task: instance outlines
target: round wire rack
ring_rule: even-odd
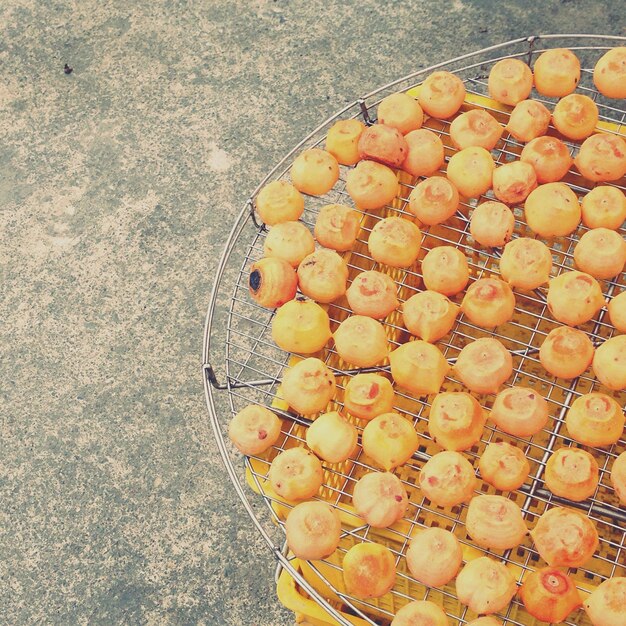
[[[388,624],[396,610],[411,600],[432,599],[443,607],[453,624],[463,624],[476,617],[457,601],[453,585],[436,590],[421,585],[411,577],[403,560],[414,530],[434,525],[453,531],[463,545],[466,558],[486,553],[508,565],[519,583],[526,572],[542,566],[530,538],[514,550],[489,552],[473,546],[464,529],[467,504],[442,510],[421,496],[416,481],[421,466],[438,450],[426,428],[431,397],[416,398],[395,387],[397,410],[412,420],[420,436],[420,447],[407,464],[395,470],[410,495],[405,519],[383,532],[369,527],[355,515],[351,505],[352,488],[360,476],[376,469],[360,450],[356,458],[337,465],[324,464],[325,481],[318,497],[335,507],[342,516],[342,540],[336,553],[323,561],[299,564],[284,548],[283,524],[291,505],[267,490],[266,481],[272,457],[286,448],[303,445],[306,428],[312,421],[290,411],[277,394],[283,374],[295,357],[277,348],[270,335],[273,312],[256,305],[248,295],[249,266],[263,256],[263,242],[268,230],[256,218],[254,209],[256,194],[269,180],[286,179],[293,157],[304,149],[322,145],[328,129],[337,119],[360,118],[367,124],[374,123],[377,103],[392,92],[411,90],[436,68],[454,72],[464,80],[468,96],[463,109],[483,107],[505,126],[509,110],[487,99],[487,79],[491,65],[504,58],[520,58],[532,66],[534,58],[547,48],[567,47],[581,58],[582,76],[576,91],[590,96],[598,106],[602,131],[626,135],[626,112],[621,101],[604,99],[592,85],[593,65],[607,49],[626,44],[626,37],[581,35],[540,35],[516,39],[433,65],[391,83],[356,100],[319,125],[273,168],[244,205],[227,239],[217,269],[206,318],[203,353],[204,386],[211,426],[229,478],[249,517],[279,561],[303,591],[340,624]],[[507,495],[519,505],[528,526],[532,528],[540,515],[556,504],[580,509],[595,522],[600,536],[600,546],[587,566],[569,571],[580,589],[587,592],[609,577],[626,575],[626,511],[620,506],[609,479],[612,462],[626,447],[625,437],[608,449],[586,448],[598,462],[601,477],[593,497],[577,503],[557,497],[545,488],[543,477],[547,459],[556,448],[576,446],[563,427],[565,414],[573,399],[597,389],[614,396],[624,408],[626,394],[608,391],[588,372],[570,382],[550,376],[539,363],[538,349],[546,335],[557,324],[548,314],[544,287],[530,293],[516,292],[516,309],[512,321],[488,333],[460,315],[451,333],[437,343],[452,364],[462,347],[475,338],[495,335],[513,354],[514,374],[507,384],[528,386],[539,390],[549,403],[551,418],[543,431],[529,438],[511,437],[487,424],[481,441],[466,452],[474,466],[488,442],[504,440],[522,448],[532,467],[528,480],[517,490]],[[347,594],[341,582],[341,559],[353,544],[375,540],[389,547],[396,557],[397,581],[392,591],[381,599],[360,600]],[[443,225],[424,228],[421,257],[437,245],[454,245],[466,254],[473,280],[498,273],[499,251],[477,247],[469,232],[469,213],[482,199],[493,199],[491,190],[482,198],[463,202],[457,215]],[[251,402],[269,406],[283,419],[283,436],[267,454],[243,459],[232,451],[226,433],[229,418]],[[354,249],[346,255],[351,279],[362,270],[379,269],[394,277],[401,303],[422,288],[419,261],[406,271],[377,266],[367,253],[367,235],[378,220],[390,215],[410,215],[404,208],[415,181],[400,173],[401,192],[393,204],[378,212],[363,213],[361,231]],[[340,180],[326,196],[306,198],[302,221],[311,228],[321,206],[331,203],[353,204],[345,191],[346,167],[340,166]],[[545,242],[552,250],[555,275],[573,268],[573,248],[586,229],[582,224],[573,235]],[[331,410],[342,410],[342,394],[349,377],[361,372],[344,364],[331,346],[319,355],[336,375],[338,393]],[[597,346],[615,333],[604,308],[582,328]],[[505,131],[492,153],[497,166],[518,158],[523,146]],[[504,623],[520,626],[536,623],[516,598],[500,616]],[[404,343],[409,337],[396,311],[383,321],[392,347]],[[449,138],[450,121],[428,119],[423,126],[437,132],[446,147],[446,162],[454,151]],[[343,298],[327,308],[333,329],[351,313]],[[564,180],[580,197],[594,185],[572,170]],[[626,289],[624,272],[614,279],[600,282],[607,299]],[[515,208],[515,236],[536,236],[527,228],[521,208]],[[451,374],[441,390],[461,390],[461,384]],[[492,406],[494,395],[478,396],[487,411]],[[588,618],[580,611],[566,624],[584,623]],[[478,493],[499,493],[481,480]],[[574,157],[580,144],[565,140]],[[531,94],[551,108],[555,100]],[[624,190],[625,180],[613,184]],[[549,134],[559,135],[551,125]],[[360,432],[363,425],[353,420]]]

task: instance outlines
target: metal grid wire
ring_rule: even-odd
[[[465,452],[475,467],[488,442],[507,441],[521,448],[531,464],[530,476],[518,491],[505,493],[519,505],[529,528],[554,504],[580,509],[596,523],[601,544],[587,567],[569,571],[581,589],[594,587],[610,576],[626,575],[626,511],[620,507],[609,481],[611,463],[626,446],[625,438],[607,449],[585,448],[595,457],[600,469],[600,482],[592,497],[578,504],[555,496],[544,487],[543,475],[548,457],[558,448],[578,445],[565,434],[563,424],[567,409],[578,396],[598,390],[613,396],[623,408],[626,394],[608,391],[588,372],[570,382],[548,375],[538,361],[538,349],[548,332],[559,325],[548,314],[544,286],[531,293],[517,292],[514,319],[493,330],[480,329],[460,313],[451,332],[437,344],[452,364],[462,347],[479,336],[497,337],[513,354],[514,374],[505,385],[524,385],[538,390],[548,401],[551,417],[545,429],[530,438],[517,438],[504,434],[487,423],[481,441]],[[420,448],[409,462],[395,471],[409,493],[409,507],[403,521],[382,533],[366,525],[346,524],[338,552],[324,562],[308,565],[306,580],[293,568],[289,569],[319,603],[328,598],[341,600],[341,608],[373,625],[391,620],[396,609],[413,599],[433,599],[442,605],[454,623],[462,624],[476,617],[456,601],[453,584],[441,589],[422,588],[407,572],[403,558],[414,530],[435,524],[453,531],[465,546],[473,546],[463,530],[467,504],[441,510],[422,497],[416,484],[421,466],[440,449],[431,439],[427,430],[428,414],[433,396],[416,398],[398,388],[391,378],[396,396],[395,410],[411,419],[420,437]],[[218,285],[230,300],[226,328],[226,388],[233,415],[251,402],[271,406],[284,419],[283,436],[271,452],[245,460],[252,481],[268,506],[269,517],[282,526],[289,505],[266,493],[265,483],[271,460],[279,451],[304,444],[304,434],[310,421],[283,408],[275,400],[280,382],[292,356],[276,347],[270,335],[273,313],[255,304],[248,295],[248,277],[251,264],[264,256],[265,227],[257,224],[252,213],[245,210],[234,230],[224,255],[233,264],[232,281]],[[423,241],[419,259],[410,269],[400,270],[378,265],[368,254],[367,237],[378,220],[391,215],[413,217],[406,209],[409,194],[416,182],[401,174],[401,192],[392,205],[376,212],[362,212],[362,227],[354,249],[346,255],[350,281],[361,271],[375,269],[388,273],[396,282],[401,303],[423,288],[419,262],[431,248],[450,244],[465,252],[473,280],[499,274],[499,251],[477,247],[469,232],[469,216],[473,207],[486,199],[494,199],[491,191],[481,198],[463,202],[457,214],[443,225],[422,228]],[[469,96],[461,111],[476,107],[471,96],[483,97],[487,94],[486,79],[490,65],[503,58],[515,57],[530,61],[547,47],[565,45],[577,53],[584,67],[577,91],[587,94],[597,102],[601,119],[615,124],[611,132],[625,134],[626,112],[603,100],[593,86],[591,69],[601,54],[617,43],[599,38],[558,39],[548,37],[523,39],[497,48],[496,55],[486,58],[486,54],[468,55],[472,63],[444,66],[463,77]],[[388,599],[363,601],[343,595],[338,585],[341,557],[352,544],[364,541],[375,541],[386,544],[396,556],[398,579]],[[337,465],[324,464],[325,482],[319,497],[347,515],[354,515],[350,499],[355,482],[366,472],[377,470],[360,449],[356,459]],[[347,108],[338,117],[363,117],[368,124],[374,121],[377,102],[390,93],[411,88],[426,76],[422,74],[395,82]],[[353,204],[345,189],[345,177],[350,168],[340,166],[340,180],[328,194],[320,198],[307,197],[302,221],[312,228],[319,209],[327,203]],[[538,567],[539,557],[529,537],[517,549],[489,554],[511,565],[520,582],[524,572]],[[582,224],[573,235],[545,242],[552,249],[554,276],[573,268],[573,248],[586,229]],[[336,375],[337,391],[332,410],[343,410],[343,391],[350,377],[360,372],[343,363],[331,345],[320,356]],[[604,309],[582,327],[596,346],[614,334]],[[523,145],[505,132],[492,153],[497,166],[518,158]],[[383,321],[392,349],[410,338],[397,311]],[[501,617],[505,623],[520,625],[534,623],[516,598]],[[446,163],[454,151],[449,136],[450,121],[428,120],[423,125],[438,134],[446,147]],[[332,330],[351,313],[344,297],[328,307]],[[580,197],[593,187],[574,170],[563,179]],[[614,279],[600,282],[607,299],[624,290],[625,273]],[[321,146],[333,118],[297,148]],[[515,236],[535,236],[525,224],[522,208],[515,208]],[[273,179],[286,179],[291,155],[271,174]],[[451,372],[441,391],[462,390],[462,385]],[[492,113],[505,126],[509,114],[483,103],[478,105]],[[215,384],[215,376],[209,361],[209,339],[205,338],[205,368]],[[495,395],[478,396],[486,411],[491,408]],[[477,493],[501,493],[480,480]],[[223,452],[232,479],[243,482]],[[551,107],[554,102],[533,92],[532,97]],[[564,140],[573,155],[577,153],[579,144]],[[216,434],[223,439],[225,420],[221,419]],[[213,333],[211,309],[207,320],[207,334]],[[571,616],[579,623],[586,617],[579,611]],[[388,366],[370,369],[388,373]],[[334,610],[334,618],[349,624]],[[360,434],[363,423],[353,420]],[[552,125],[547,134],[559,136]],[[451,299],[459,304],[463,293]],[[624,190],[624,180],[615,185]],[[212,385],[205,380],[208,395]],[[280,559],[289,568],[288,558]]]

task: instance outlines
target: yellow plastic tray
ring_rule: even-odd
[[[483,555],[486,551],[471,546],[465,534],[464,522],[466,507],[439,509],[424,501],[415,485],[421,464],[413,460],[394,471],[405,483],[411,501],[420,507],[415,519],[401,521],[388,530],[368,529],[367,539],[387,545],[404,555],[409,538],[423,526],[440,526],[453,531],[463,543],[465,561]],[[325,468],[324,485],[319,495],[339,509],[344,528],[353,531],[343,537],[339,549],[329,559],[312,564],[334,587],[342,591],[341,561],[346,550],[361,540],[363,521],[354,513],[350,496],[354,482],[374,465],[361,451],[358,462],[351,460]],[[545,306],[539,299],[517,295],[520,309],[499,336],[509,350],[519,350],[527,345],[537,346],[538,339],[558,324],[545,315]],[[615,564],[615,548],[611,541],[620,542],[619,532],[601,522],[595,522],[604,541],[590,564],[571,573],[582,590],[589,592],[606,577],[626,574],[626,563]],[[411,598],[422,599],[428,590],[409,576],[403,556],[396,565],[399,575],[394,592],[359,605],[360,610],[383,624]],[[515,356],[514,363],[518,371],[515,384],[530,386],[549,396],[552,418],[568,400],[570,392],[564,383],[549,379],[536,358]],[[304,616],[312,624],[336,624],[313,600],[304,596],[287,572],[283,570],[278,587],[278,595],[285,606]],[[266,480],[269,464],[278,451],[272,448],[264,457],[250,459],[246,477],[250,487],[270,500],[277,519],[284,520],[292,506],[273,493]],[[366,245],[367,233],[381,217],[401,214],[405,201],[397,198],[393,207],[382,214],[369,214],[363,217],[362,234],[353,251],[346,254],[352,279],[359,271],[372,269]],[[506,441],[525,448],[531,467],[530,477],[535,476],[553,433],[542,431],[529,442],[498,432],[486,433],[496,441]],[[424,238],[423,249],[427,250],[447,240],[465,244],[464,223],[458,216],[444,224],[430,228]],[[519,549],[511,551],[507,565],[517,580],[522,581],[526,572],[540,566],[529,537]],[[442,606],[452,618],[468,620],[476,617],[457,601],[453,582],[442,590],[430,589],[427,598]],[[494,334],[462,322],[444,342],[447,358],[454,358],[463,345],[475,338]],[[407,395],[397,395],[397,408],[420,416],[415,426],[419,434],[427,433],[428,404]],[[504,494],[526,509],[530,527],[549,506],[546,498],[528,496],[519,491]],[[324,597],[341,609],[346,607],[308,563],[300,562],[298,566],[306,580]],[[420,279],[417,274],[391,268],[385,268],[399,285],[398,297],[404,301],[420,288]],[[469,94],[462,110],[480,107],[486,108],[502,122],[506,122],[509,109],[483,96]],[[472,274],[497,274],[497,261],[488,258],[477,249],[467,252]],[[281,449],[303,445],[306,427],[287,420],[283,441],[276,446]],[[409,336],[402,326],[400,313],[396,311],[384,321],[389,340],[404,343]],[[609,483],[608,472],[603,472],[596,500],[617,506],[617,500]],[[509,619],[525,626],[540,625],[518,603],[510,605]],[[448,154],[454,152],[447,134],[449,123],[429,118],[423,126],[441,134]],[[348,306],[343,299],[327,308],[332,321],[339,322],[348,316]],[[567,247],[555,241],[549,243],[557,264],[571,264]],[[334,352],[323,351],[319,356],[338,369],[350,369]],[[420,451],[430,456],[441,449],[428,439],[420,436]],[[585,393],[595,385],[591,375],[578,380],[577,393]],[[486,441],[481,441],[466,453],[477,459],[486,447]],[[602,468],[606,468],[606,452],[589,448]],[[441,391],[462,390],[461,384],[447,379]],[[341,401],[346,378],[338,377],[337,401]],[[568,445],[561,429],[552,448]],[[479,489],[484,493],[501,493],[481,480]],[[287,410],[279,391],[272,406]],[[580,624],[589,623],[583,611],[572,616]],[[406,173],[399,173],[400,183],[407,184],[414,182]],[[579,177],[572,172],[563,181],[580,183]],[[603,130],[617,132],[617,126],[602,122]],[[605,326],[600,326],[595,334],[601,338],[609,332]],[[624,406],[626,395],[603,390],[615,396]],[[525,225],[516,231],[519,236],[532,234]],[[492,399],[481,395],[480,401],[488,408]],[[507,151],[519,154],[520,147],[507,145]],[[354,624],[365,626],[364,620],[349,616]],[[299,359],[293,356],[288,364],[292,365]],[[591,321],[584,329],[589,330],[594,325]],[[417,95],[418,88],[407,93]],[[359,419],[352,421],[360,427]]]
[[[316,626],[340,626],[339,622],[333,618],[301,589],[295,580],[287,570],[282,569],[277,585],[277,595],[281,603],[288,609],[294,612],[297,624]],[[365,621],[358,617],[345,613],[345,608],[339,601],[330,601],[333,607],[355,626],[369,626]],[[300,563],[296,558],[293,563],[296,569],[300,569]]]

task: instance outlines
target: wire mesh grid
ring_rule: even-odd
[[[476,617],[456,600],[453,584],[439,590],[421,586],[409,575],[403,558],[415,529],[436,525],[453,531],[470,555],[487,553],[509,565],[520,583],[525,572],[541,566],[530,537],[516,549],[504,552],[477,550],[463,530],[467,504],[442,510],[422,496],[416,484],[421,466],[441,448],[432,441],[426,424],[433,396],[416,398],[396,386],[391,379],[397,397],[394,410],[411,419],[420,437],[419,449],[409,462],[395,471],[410,495],[406,517],[387,531],[372,529],[356,517],[350,501],[354,484],[364,474],[378,469],[360,448],[357,457],[339,465],[324,464],[325,483],[318,496],[342,512],[344,535],[336,554],[322,562],[305,564],[305,581],[296,569],[290,570],[316,600],[340,600],[343,616],[334,610],[334,618],[347,624],[345,614],[354,614],[370,624],[387,623],[399,607],[412,599],[433,599],[442,605],[454,623],[464,623]],[[518,491],[503,493],[519,505],[529,528],[554,504],[580,509],[597,524],[601,544],[588,566],[569,571],[581,590],[588,591],[607,578],[626,574],[626,511],[621,508],[608,478],[613,460],[625,448],[626,438],[604,450],[586,447],[600,467],[599,483],[592,497],[579,503],[554,496],[542,483],[547,459],[557,448],[578,446],[562,428],[567,409],[579,395],[599,390],[613,396],[623,408],[626,395],[602,388],[589,370],[571,382],[548,375],[539,362],[537,350],[548,333],[559,324],[548,315],[545,287],[530,293],[517,291],[514,319],[499,328],[484,330],[459,314],[452,331],[437,344],[452,364],[463,346],[479,337],[497,337],[513,354],[514,372],[506,386],[522,385],[536,389],[548,400],[551,419],[541,432],[527,439],[510,436],[487,424],[481,441],[465,452],[475,467],[487,444],[502,440],[522,448],[532,467],[529,477]],[[247,478],[268,505],[269,518],[281,526],[291,505],[271,493],[266,484],[271,459],[282,450],[303,445],[308,419],[293,413],[278,399],[280,382],[293,357],[276,347],[270,334],[273,313],[255,304],[247,294],[250,265],[264,256],[263,243],[268,230],[255,222],[254,213],[244,210],[224,254],[234,265],[231,281],[218,286],[229,298],[225,346],[228,401],[233,415],[251,402],[271,406],[283,419],[283,435],[275,447],[263,456],[246,459]],[[378,265],[368,253],[367,238],[374,225],[385,216],[413,216],[405,209],[411,189],[420,181],[400,173],[401,192],[392,205],[376,212],[362,212],[361,230],[353,250],[345,255],[351,280],[361,271],[374,269],[387,273],[395,280],[401,303],[423,288],[419,262],[429,250],[441,245],[452,245],[466,253],[472,280],[499,275],[499,252],[476,245],[469,231],[469,213],[479,202],[494,199],[491,191],[481,198],[462,202],[458,213],[443,225],[422,228],[423,240],[419,260],[406,271]],[[592,84],[592,67],[601,53],[616,43],[602,38],[532,37],[499,46],[487,59],[485,52],[466,56],[473,62],[441,65],[464,78],[468,95],[461,112],[476,107],[487,109],[504,126],[509,112],[485,99],[488,68],[499,59],[514,57],[530,61],[546,47],[566,46],[577,52],[584,68],[577,91],[590,95],[598,105],[601,120],[612,123],[602,131],[624,134],[626,112],[603,100]],[[379,600],[361,600],[346,595],[341,584],[341,558],[350,546],[365,540],[386,544],[396,556],[398,579],[392,592]],[[391,84],[348,107],[336,117],[363,117],[368,124],[374,121],[377,103],[391,92],[410,89],[425,77],[425,72]],[[320,198],[307,197],[302,221],[312,228],[319,209],[329,203],[353,204],[344,187],[348,168],[340,166],[340,179],[331,192]],[[553,253],[553,277],[573,267],[573,248],[586,229],[582,224],[573,235],[545,241]],[[343,410],[343,392],[350,377],[360,372],[342,361],[331,344],[319,356],[336,374],[337,394],[330,410]],[[615,333],[604,308],[582,328],[597,346]],[[492,153],[497,166],[518,158],[523,145],[505,132]],[[410,338],[396,310],[383,321],[392,348]],[[449,137],[450,121],[428,119],[423,126],[440,135],[446,150],[446,162],[455,151]],[[501,617],[507,623],[519,625],[534,623],[516,598]],[[332,330],[351,313],[344,297],[328,307]],[[581,197],[593,186],[572,170],[564,180]],[[600,282],[607,299],[624,290],[625,273],[612,280]],[[525,224],[523,210],[515,206],[515,236],[535,236]],[[331,119],[297,148],[321,146]],[[288,179],[290,155],[270,174],[273,179]],[[441,391],[455,391],[464,389],[452,371]],[[480,480],[477,493],[502,493]],[[488,411],[495,395],[476,396]],[[580,144],[564,140],[574,157]],[[220,420],[216,433],[223,438],[226,420]],[[205,367],[209,365],[209,344],[205,336]],[[533,92],[532,97],[550,106],[554,103]],[[572,614],[576,624],[585,621],[583,612]],[[206,334],[213,332],[210,309]],[[231,479],[242,482],[241,475],[231,471]],[[361,433],[363,421],[351,419]],[[371,368],[385,374],[390,367]],[[547,134],[559,136],[552,125]],[[460,302],[463,293],[451,300]],[[208,395],[212,386],[205,380]],[[615,185],[624,189],[623,179]]]

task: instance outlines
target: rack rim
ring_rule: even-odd
[[[616,35],[601,35],[590,33],[552,33],[520,37],[479,49],[423,68],[383,85],[345,105],[322,122],[293,147],[267,174],[258,184],[250,195],[237,215],[227,238],[216,268],[214,282],[210,293],[204,325],[202,356],[202,369],[204,390],[210,425],[223,463],[237,495],[251,520],[277,561],[276,578],[284,568],[302,588],[334,619],[343,626],[352,626],[352,622],[348,620],[317,591],[287,557],[286,544],[276,545],[254,510],[245,483],[240,480],[240,474],[236,469],[230,457],[226,442],[222,435],[221,423],[217,411],[215,393],[226,391],[230,394],[234,384],[227,375],[222,383],[211,361],[212,331],[222,281],[234,245],[247,223],[252,220],[255,226],[260,227],[254,214],[254,199],[262,187],[275,176],[294,154],[330,123],[348,111],[359,106],[366,111],[365,102],[378,94],[398,85],[425,75],[430,72],[470,59],[518,45],[527,43],[527,52],[506,55],[501,58],[520,57],[528,54],[531,58],[536,42],[563,39],[578,39],[582,41],[618,42],[626,46],[626,36]],[[361,610],[351,604],[348,599],[347,603],[360,617],[366,617]],[[605,45],[577,48],[604,50],[611,49]],[[485,58],[481,63],[493,63],[495,59]],[[450,71],[457,72],[465,68]]]

